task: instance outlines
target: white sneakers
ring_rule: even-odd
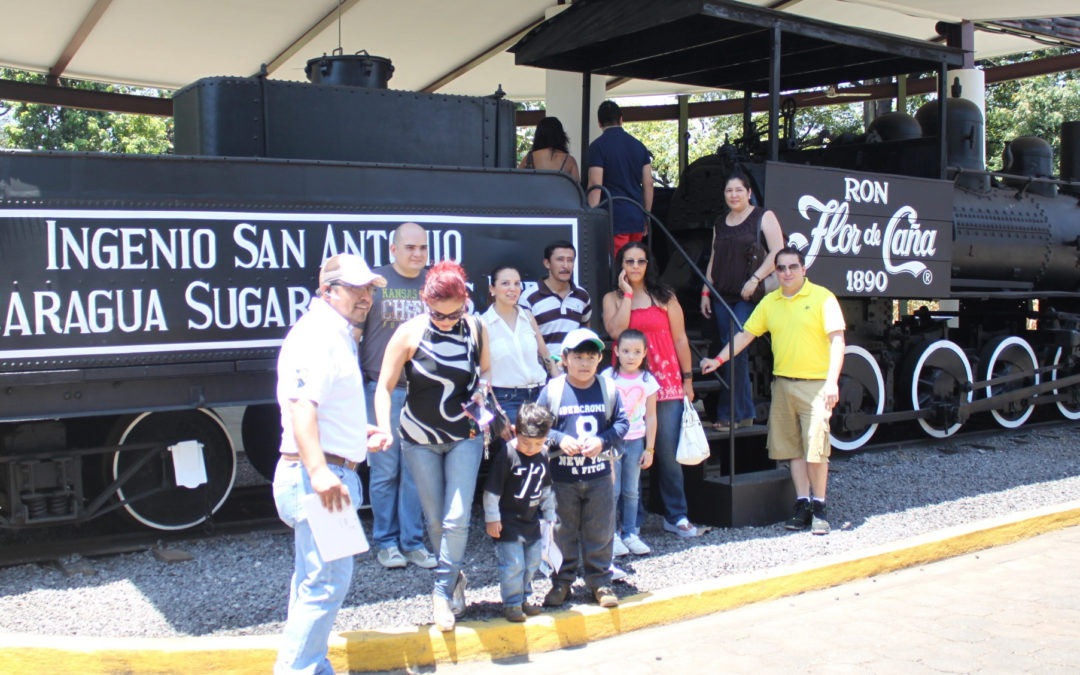
[[[616,535],[613,539],[613,556],[618,557],[628,555],[630,551],[622,539]]]
[[[628,550],[631,553],[639,556],[651,553],[650,547],[641,540],[637,534],[629,534],[621,540],[624,550]],[[617,537],[615,541],[619,541]]]
[[[666,519],[663,522],[663,530],[674,533],[684,538],[695,537],[699,534],[696,527],[690,523],[686,517],[682,517],[674,524],[669,523]]]

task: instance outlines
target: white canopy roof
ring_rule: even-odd
[[[514,65],[514,56],[504,51],[555,6],[554,0],[343,0],[340,5],[335,0],[0,0],[0,65],[82,79],[174,89],[210,75],[254,75],[265,62],[272,78],[304,81],[305,61],[333,51],[340,42],[346,54],[361,50],[393,60],[395,71],[389,86],[395,89],[435,91],[452,94],[486,95],[500,85],[513,99],[540,99],[544,97],[545,71]],[[1044,0],[1030,4],[1007,0],[749,0],[751,4],[836,23],[927,41],[936,39],[935,23],[968,20],[981,24],[1001,20],[1076,15],[1078,0]],[[975,35],[976,59],[981,59],[1046,47],[1029,38],[977,29]],[[670,84],[635,80],[611,88],[609,94],[620,96],[688,91]]]

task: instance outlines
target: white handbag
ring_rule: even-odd
[[[684,396],[684,407],[682,417],[682,423],[676,453],[676,459],[678,463],[686,465],[696,465],[706,460],[710,455],[709,445],[701,422],[697,412],[688,398]]]

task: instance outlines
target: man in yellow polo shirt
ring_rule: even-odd
[[[790,461],[791,473],[797,496],[794,513],[785,523],[786,529],[803,530],[810,528],[813,534],[826,534],[830,531],[825,504],[829,456],[831,451],[829,423],[831,412],[838,400],[838,380],[844,357],[846,324],[837,300],[832,291],[806,280],[803,253],[792,247],[786,247],[777,252],[775,265],[780,287],[761,300],[731,344],[723,348],[716,358],[703,358],[700,364],[703,373],[711,373],[766,332],[771,333],[774,377],[768,426],[768,445],[770,459]]]

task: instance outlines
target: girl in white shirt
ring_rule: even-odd
[[[628,553],[645,556],[651,549],[639,538],[638,517],[640,472],[652,466],[656,433],[656,403],[659,384],[646,367],[647,339],[643,333],[634,329],[626,329],[620,335],[616,346],[617,366],[604,372],[614,380],[631,426],[623,440],[623,454],[614,464],[616,501],[617,499],[615,548],[616,555]]]

